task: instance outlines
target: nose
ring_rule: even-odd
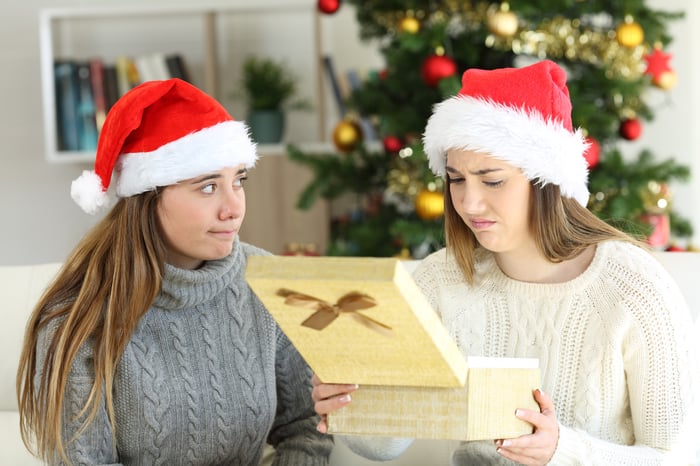
[[[246,204],[245,199],[245,194],[242,188],[231,188],[222,193],[222,200],[220,208],[220,213],[219,215],[221,220],[234,219],[242,217],[245,213]]]
[[[482,211],[484,206],[483,197],[480,189],[478,183],[465,183],[460,204],[464,213],[470,214],[476,214]]]

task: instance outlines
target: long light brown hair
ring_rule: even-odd
[[[62,430],[62,416],[68,377],[76,355],[83,345],[90,344],[94,359],[94,382],[88,398],[80,413],[68,422],[82,421],[80,432],[93,421],[101,403],[105,402],[110,424],[114,433],[115,419],[112,392],[115,370],[122,354],[139,321],[151,305],[161,287],[165,250],[156,213],[159,196],[157,190],[122,199],[81,240],[36,305],[27,325],[17,376],[17,392],[22,438],[27,448],[48,462],[60,459],[69,464],[65,448],[70,441]],[[40,333],[50,324],[57,326],[49,342],[43,365],[38,367],[37,345]],[[42,377],[34,379],[38,372]]]
[[[530,183],[529,226],[538,250],[549,260],[555,263],[574,258],[590,246],[609,240],[618,240],[633,243],[641,247],[647,248],[643,242],[603,221],[572,198],[562,197],[559,186],[550,183],[541,187],[536,179]],[[480,246],[475,236],[456,211],[451,199],[449,177],[446,177],[446,192],[444,198],[446,243],[448,251],[453,254],[468,283],[473,284],[475,253]]]

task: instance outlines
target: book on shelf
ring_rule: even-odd
[[[102,57],[94,56],[83,59],[55,59],[54,64],[54,82],[57,147],[59,151],[96,151],[98,137],[107,114],[117,100],[135,86],[147,80],[159,80],[178,77],[189,82],[189,76],[183,57],[178,53],[150,53],[134,58],[124,55],[118,57],[112,62],[106,62]]]
[[[169,79],[171,76],[170,72],[167,66],[165,54],[157,52],[136,56],[134,59],[134,64],[138,72],[139,82],[143,82],[155,80],[162,80]]]
[[[90,66],[90,75],[95,111],[96,129],[98,133],[100,132],[107,112],[107,100],[105,88],[105,81],[104,66],[101,57],[94,57],[89,60]]]
[[[78,96],[79,138],[79,150],[84,151],[91,151],[96,149],[97,145],[97,133],[95,107],[92,88],[90,64],[89,61],[79,61],[77,64],[78,86],[79,92]]]
[[[352,395],[353,403],[327,416],[330,432],[348,435],[368,435],[465,440],[506,438],[532,432],[531,425],[515,417],[515,408],[538,409],[532,392],[541,383],[537,360],[502,358],[465,358],[404,266],[396,258],[376,258],[305,256],[257,256],[249,258],[246,270],[247,282],[318,377],[326,383],[357,383],[361,387]]]
[[[185,62],[184,58],[181,54],[177,53],[172,53],[165,56],[166,63],[169,73],[171,77],[178,78],[191,83],[190,74]]]
[[[79,122],[78,111],[78,104],[79,94],[77,72],[76,66],[74,62],[67,60],[55,60],[54,65],[55,95],[56,105],[56,117],[57,141],[59,150],[70,151],[75,151],[79,150],[79,142],[80,138],[78,126]]]
[[[333,59],[330,55],[324,55],[322,59],[327,78],[331,88],[338,113],[340,119],[344,118],[346,114],[346,106],[345,102],[347,95],[343,93],[334,64]]]
[[[106,111],[108,112],[114,104],[119,99],[119,92],[117,80],[117,73],[116,64],[112,63],[103,63],[103,67],[104,89],[106,101]]]
[[[120,97],[127,93],[131,89],[139,83],[138,72],[132,58],[124,55],[123,55],[116,58],[115,62],[117,82],[118,96]]]

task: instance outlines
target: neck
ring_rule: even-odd
[[[495,253],[496,263],[504,274],[515,280],[532,283],[561,283],[569,281],[577,277],[584,272],[591,262],[595,253],[595,246],[590,246],[582,253],[571,259],[556,263],[549,261],[535,247],[519,251]]]

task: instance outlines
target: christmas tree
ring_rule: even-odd
[[[348,114],[334,128],[333,139],[336,150],[331,154],[309,154],[289,145],[290,158],[312,168],[315,177],[299,198],[299,208],[308,208],[320,197],[329,200],[352,199],[346,212],[333,217],[328,255],[388,256],[395,255],[420,258],[443,245],[443,180],[430,173],[421,144],[421,136],[434,104],[459,92],[461,73],[468,68],[519,67],[545,58],[554,60],[567,70],[574,126],[582,128],[591,145],[585,155],[589,168],[590,210],[609,223],[647,240],[655,247],[665,247],[669,242],[669,232],[678,239],[692,235],[692,225],[673,210],[667,183],[689,179],[689,169],[670,158],[659,161],[646,149],[633,160],[625,160],[618,146],[621,141],[639,138],[643,122],[653,120],[653,111],[644,99],[649,91],[664,92],[677,82],[666,48],[671,40],[667,32],[668,22],[682,17],[682,13],[651,10],[640,0],[617,2],[556,0],[517,1],[506,3],[424,0],[346,0],[355,6],[362,40],[373,40],[380,45],[386,67],[368,75],[347,99]],[[365,144],[359,118],[371,121],[379,137],[379,144]]]

